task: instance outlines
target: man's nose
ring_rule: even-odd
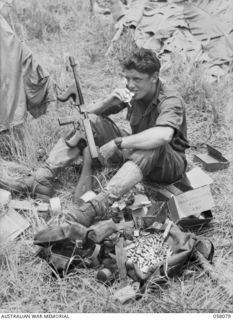
[[[135,87],[135,85],[133,81],[131,80],[127,80],[126,88],[130,90],[133,90]]]

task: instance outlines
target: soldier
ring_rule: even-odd
[[[181,178],[185,171],[187,163],[184,150],[189,147],[186,136],[186,118],[183,100],[175,92],[162,83],[159,78],[160,62],[154,52],[148,49],[139,48],[133,51],[123,60],[122,65],[127,85],[122,89],[116,89],[106,98],[100,102],[92,105],[88,109],[96,144],[99,148],[99,154],[104,163],[110,165],[118,165],[119,169],[106,186],[104,191],[99,194],[92,200],[78,208],[75,212],[68,214],[67,218],[87,226],[91,225],[97,216],[102,217],[108,213],[108,207],[111,202],[110,198],[119,198],[141,180],[146,180],[162,184],[170,184]],[[35,179],[25,182],[28,187],[39,193],[43,193],[51,196],[53,192],[53,178],[58,168],[66,166],[83,154],[84,158],[82,174],[76,189],[76,200],[87,190],[91,188],[92,161],[88,147],[83,147],[83,137],[76,132],[76,144],[71,149],[63,140],[59,140],[50,154],[44,166],[38,169],[35,175]],[[119,128],[107,115],[119,113],[123,108],[128,108],[127,117],[132,130],[131,134],[127,133]]]
[[[184,104],[181,98],[172,90],[163,84],[159,78],[160,63],[156,55],[153,51],[141,48],[135,50],[126,57],[122,64],[127,86],[123,89],[116,89],[105,99],[89,108],[90,116],[96,144],[100,147],[99,154],[104,163],[121,166],[117,172],[107,184],[104,191],[98,194],[95,198],[79,207],[74,212],[67,214],[67,219],[89,226],[95,221],[96,217],[102,218],[106,216],[112,199],[120,197],[140,181],[145,180],[165,184],[170,184],[181,178],[185,171],[187,163],[184,150],[189,147],[186,137],[186,121]],[[49,157],[46,165],[37,172],[38,181],[46,180],[46,171],[52,177],[53,170],[60,164],[67,164],[74,160],[80,153],[79,146],[69,149],[60,141]],[[119,112],[124,108],[128,108],[127,117],[132,130],[131,134],[125,134],[107,115]],[[89,168],[91,165],[91,158],[87,156]],[[59,158],[58,153],[63,155],[63,160]],[[83,150],[88,154],[88,147]],[[131,98],[131,104],[127,103]]]

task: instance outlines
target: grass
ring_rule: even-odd
[[[113,291],[120,286],[117,282],[112,287],[106,287],[95,281],[95,270],[78,269],[77,273],[68,275],[62,279],[53,278],[49,267],[45,262],[34,256],[36,249],[33,245],[33,236],[43,222],[42,217],[38,222],[30,211],[24,215],[30,221],[31,227],[14,242],[9,243],[0,250],[1,281],[0,292],[0,312],[124,312],[128,313],[141,312],[153,313],[168,312],[233,312],[232,271],[233,249],[233,217],[232,212],[233,206],[232,167],[227,169],[210,174],[214,181],[212,190],[216,205],[213,211],[214,218],[208,228],[198,230],[196,234],[209,238],[215,245],[214,265],[221,279],[218,283],[214,282],[200,269],[190,264],[182,274],[169,280],[166,286],[147,291],[140,300],[121,305],[113,301]],[[109,16],[93,16],[89,14],[87,2],[82,1],[44,0],[39,3],[20,0],[6,10],[6,15],[14,29],[31,49],[40,63],[47,69],[60,88],[64,88],[73,82],[72,74],[67,61],[68,55],[73,55],[79,61],[79,70],[85,99],[87,103],[105,96],[118,85],[122,85],[122,79],[119,75],[120,68],[117,61],[127,49],[126,42],[119,42],[114,49],[117,57],[112,54],[105,56],[114,32]],[[201,70],[174,55],[172,67],[162,75],[169,82],[173,83],[181,93],[187,105],[189,136],[192,147],[187,154],[190,167],[194,165],[193,154],[204,150],[204,143],[209,143],[219,148],[232,163],[233,158],[232,145],[232,116],[230,102],[233,79],[232,73],[211,86],[202,80]],[[4,159],[17,161],[20,166],[1,160],[0,174],[10,174],[18,177],[32,172],[42,164],[51,149],[60,136],[66,134],[59,128],[56,117],[75,112],[68,104],[49,107],[47,114],[36,120],[29,117],[23,130],[24,140],[14,137],[1,136],[1,155]],[[58,191],[65,213],[71,208],[74,186],[80,173],[74,165],[60,172],[60,183]],[[36,17],[32,13],[34,6],[41,13],[46,12],[45,16],[37,14],[34,29],[30,28],[31,21]],[[97,176],[102,182],[109,172],[105,171]],[[116,121],[125,124],[122,115],[113,117]],[[23,19],[23,8],[27,19]],[[46,29],[50,22],[52,25],[50,29]]]

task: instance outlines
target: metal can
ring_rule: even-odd
[[[112,273],[110,269],[106,268],[104,268],[98,271],[96,276],[97,280],[103,283],[104,284],[111,284],[113,281],[114,283],[115,277],[113,273]]]

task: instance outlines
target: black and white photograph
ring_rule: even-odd
[[[0,0],[0,319],[48,318],[59,319],[122,319],[128,317],[136,319],[230,319],[233,314],[233,37],[233,0]]]

